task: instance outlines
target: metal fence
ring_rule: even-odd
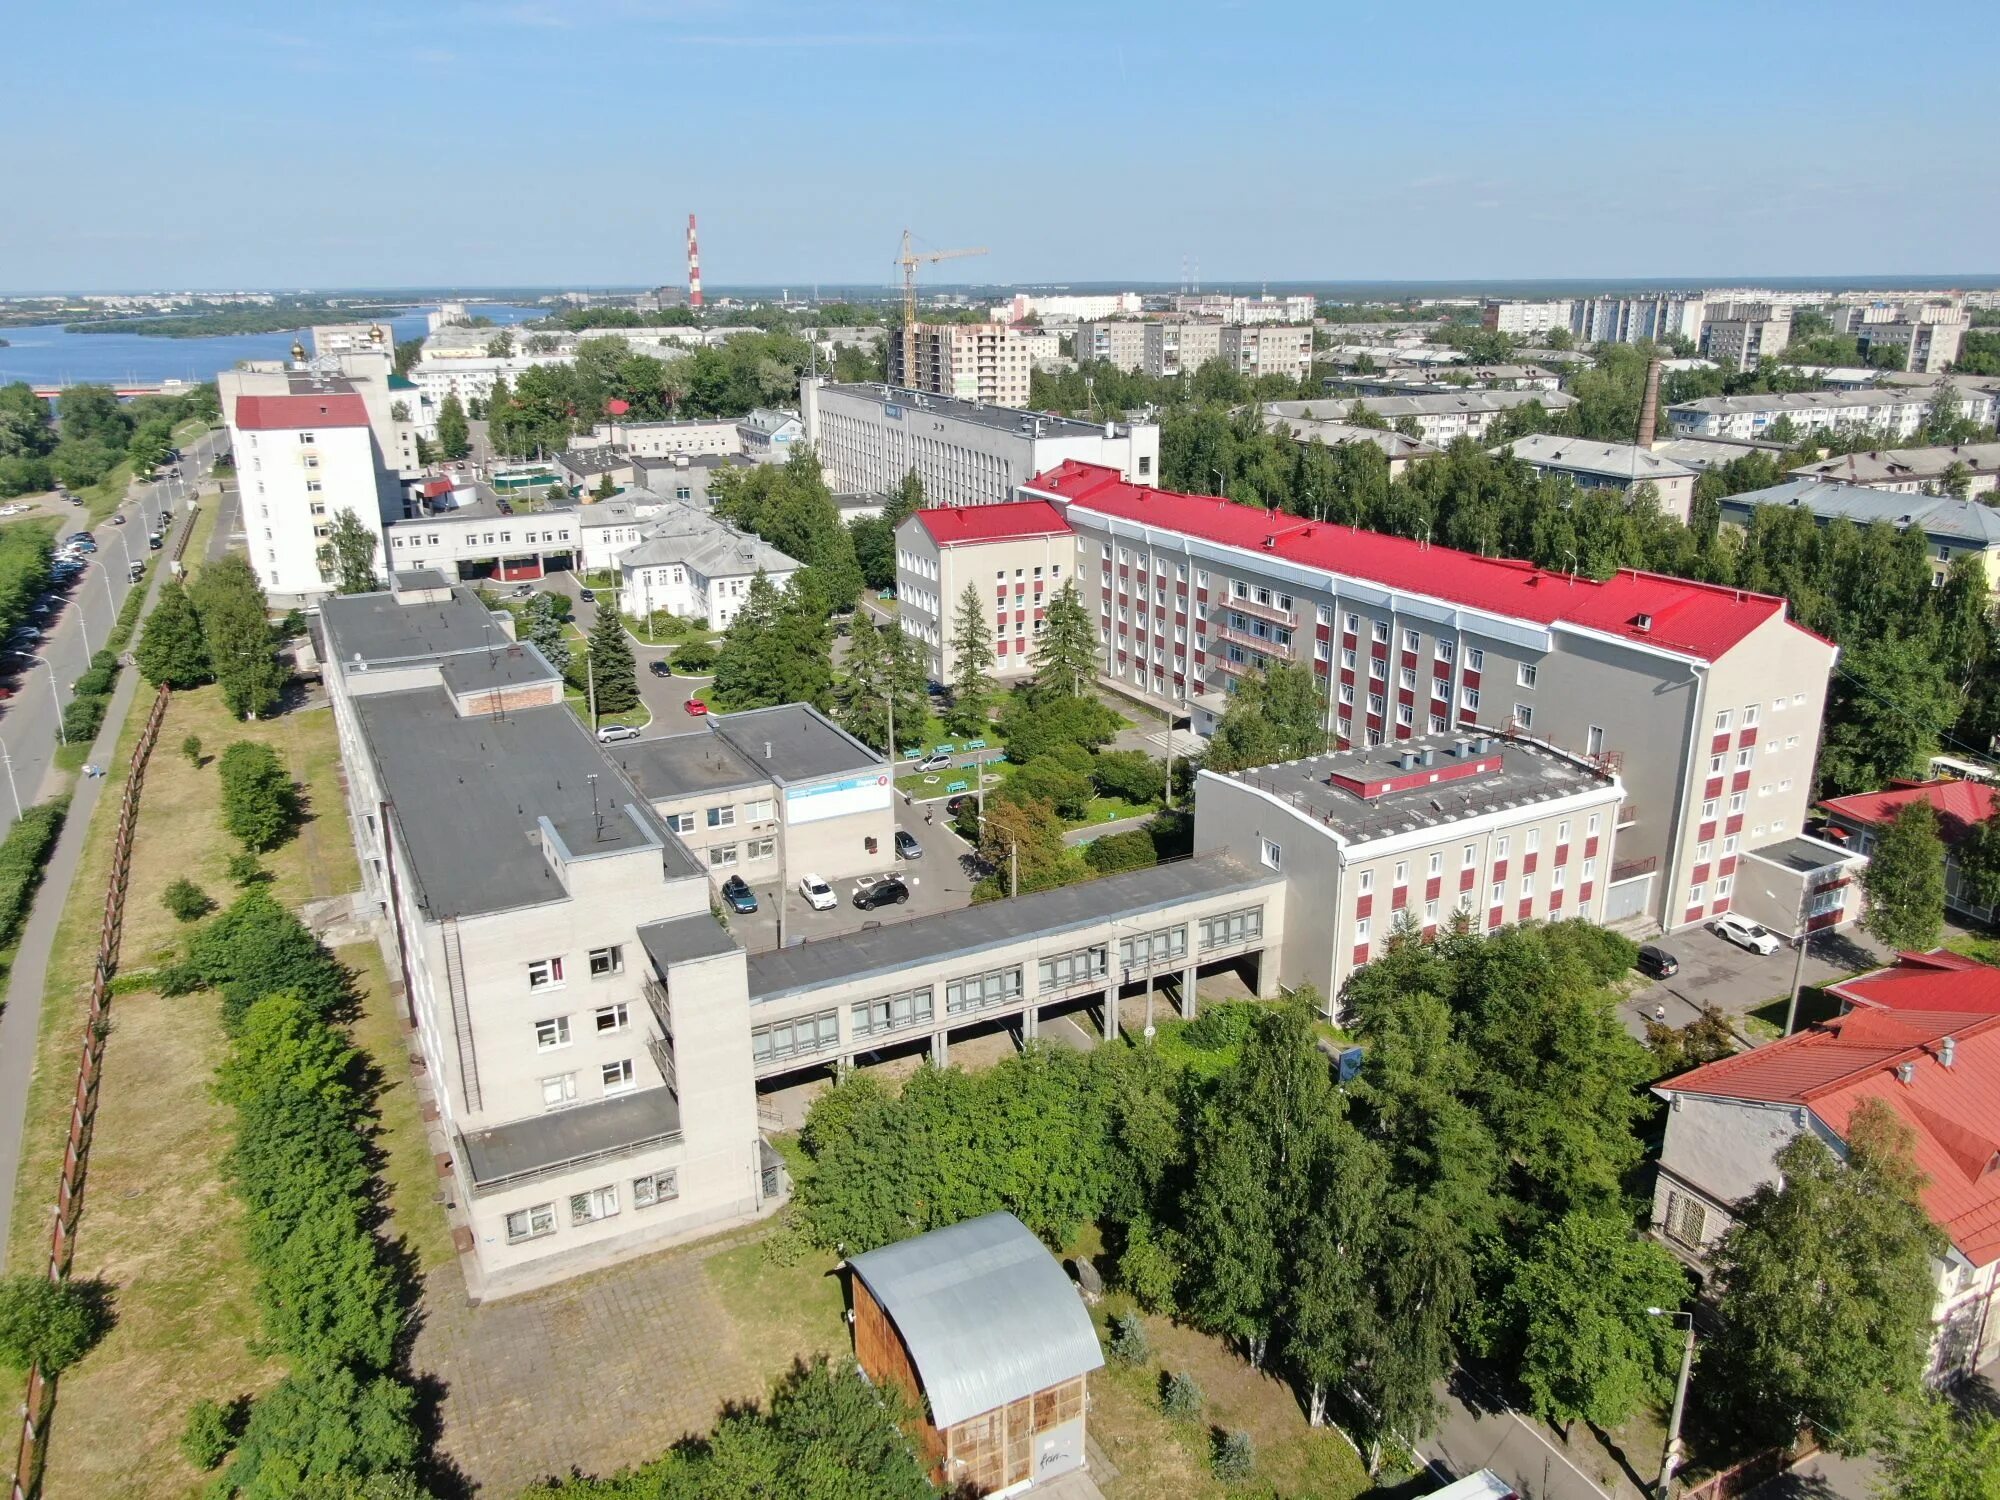
[[[160,686],[133,752],[119,807],[111,864],[70,1113],[68,1135],[56,1191],[54,1221],[45,1272],[54,1283],[68,1279],[86,1177],[108,1021],[111,980],[116,971],[130,871],[131,848],[146,768],[163,724],[171,694],[165,685]],[[44,1456],[43,1438],[54,1403],[55,1379],[38,1368],[30,1369],[22,1412],[22,1425],[10,1492],[11,1500],[27,1500],[38,1492]]]

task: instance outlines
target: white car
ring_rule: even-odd
[[[1712,930],[1726,940],[1738,946],[1762,955],[1769,955],[1777,952],[1781,945],[1781,939],[1760,925],[1735,914],[1726,914],[1711,923]]]
[[[838,906],[838,900],[831,886],[822,878],[813,874],[805,874],[798,883],[798,891],[815,911],[831,910]]]

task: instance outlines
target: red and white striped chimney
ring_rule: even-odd
[[[699,309],[703,306],[697,238],[696,215],[691,212],[688,218],[687,241],[688,281],[689,303],[691,308]]]

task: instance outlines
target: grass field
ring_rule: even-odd
[[[208,1091],[224,1043],[212,996],[169,998],[138,991],[115,999],[86,1202],[78,1233],[75,1274],[112,1282],[119,1320],[103,1344],[62,1379],[50,1444],[46,1494],[184,1497],[201,1483],[175,1446],[188,1404],[201,1395],[226,1400],[274,1380],[277,1368],[254,1352],[255,1318],[249,1274],[236,1233],[238,1209],[222,1174],[230,1122]],[[306,790],[308,819],[295,839],[264,857],[274,897],[289,905],[354,889],[358,874],[337,781],[337,748],[330,711],[309,709],[252,725],[232,721],[213,687],[175,697],[149,769],[135,840],[120,973],[130,976],[176,956],[187,931],[160,903],[163,887],[183,874],[221,903],[234,896],[223,869],[234,847],[221,828],[215,756],[238,738],[270,743]],[[143,714],[134,711],[97,815],[57,943],[30,1106],[11,1256],[32,1264],[43,1250],[97,920],[101,912],[119,778]],[[378,1136],[395,1224],[426,1269],[451,1254],[430,1160],[379,955],[364,944],[340,955],[356,971],[365,1001],[354,1039],[372,1055],[384,1080]],[[204,765],[192,766],[178,748],[190,732],[203,740]]]

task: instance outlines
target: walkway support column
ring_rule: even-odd
[[[1197,994],[1197,967],[1191,964],[1181,971],[1180,977],[1178,1001],[1179,1015],[1186,1020],[1192,1020],[1196,1017],[1198,1001]]]
[[[949,1053],[948,1028],[940,1028],[932,1033],[930,1041],[930,1059],[933,1065],[941,1068],[947,1066]]]
[[[1116,1040],[1120,1034],[1118,987],[1114,984],[1104,991],[1102,1002],[1102,1028],[1104,1040]]]

